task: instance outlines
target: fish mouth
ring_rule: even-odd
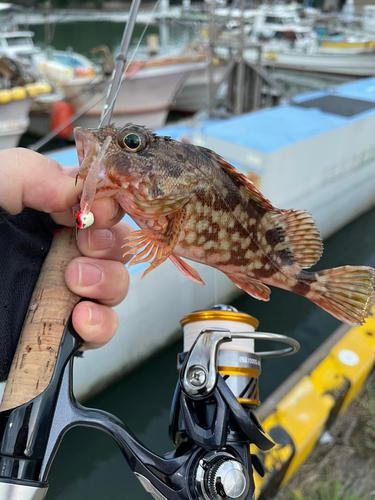
[[[77,153],[78,157],[79,165],[81,167],[84,159],[96,153],[96,146],[98,142],[97,138],[94,133],[90,130],[84,129],[81,127],[75,127],[73,132],[75,140]]]

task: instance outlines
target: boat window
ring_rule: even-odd
[[[291,31],[276,31],[274,37],[275,39],[280,40],[295,41],[297,37],[296,36],[295,32]]]
[[[266,16],[265,21],[266,23],[279,24],[283,24],[283,22],[282,18],[280,18],[272,16]]]
[[[274,37],[274,38],[279,40],[284,38],[284,32],[280,31],[276,31]]]
[[[53,58],[55,61],[60,63],[66,66],[75,67],[81,67],[83,64],[72,56],[68,55],[53,54]]]
[[[31,39],[27,37],[9,37],[8,39],[7,37],[7,42],[8,46],[17,46],[26,45],[31,46],[33,45]]]
[[[375,108],[375,102],[367,101],[339,96],[333,95],[324,96],[298,103],[297,106],[308,108],[317,108],[324,112],[334,114],[341,116],[350,117]]]

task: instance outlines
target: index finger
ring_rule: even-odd
[[[94,216],[94,221],[93,228],[102,229],[111,227],[119,222],[123,217],[125,213],[124,211],[114,198],[104,197],[93,201],[91,208],[91,211]],[[71,227],[74,227],[76,222],[73,214],[73,210],[62,213],[52,213],[51,215],[54,221],[59,224]],[[78,166],[62,166],[62,171],[70,177],[76,178],[79,168]]]
[[[43,155],[21,148],[0,151],[0,205],[12,215],[18,214],[26,207],[47,213],[67,211],[78,202],[79,194],[82,189],[81,180],[77,185],[72,178],[64,173],[59,163]]]
[[[94,200],[91,206],[91,211],[94,216],[94,221],[93,228],[102,229],[111,227],[118,223],[124,216],[125,212],[114,198],[105,197]],[[73,212],[73,208],[69,211],[52,213],[51,216],[56,223],[64,226],[73,227],[77,224]]]

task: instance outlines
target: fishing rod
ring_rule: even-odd
[[[270,449],[274,444],[272,437],[264,431],[253,410],[259,403],[258,381],[261,358],[289,355],[297,351],[300,345],[294,340],[285,336],[254,331],[256,320],[227,306],[215,306],[212,310],[194,313],[183,318],[185,345],[178,363],[179,373],[171,410],[169,432],[175,450],[164,457],[160,457],[143,445],[117,417],[101,410],[85,408],[76,401],[73,391],[73,362],[84,343],[72,326],[71,312],[80,299],[67,288],[64,277],[66,265],[80,254],[76,244],[75,229],[65,229],[54,235],[51,248],[45,260],[31,299],[0,407],[0,500],[44,500],[48,491],[48,473],[64,434],[73,426],[87,426],[97,428],[110,434],[117,443],[129,466],[146,490],[157,500],[221,500],[225,499],[252,500],[254,495],[253,469],[263,475],[263,467],[258,457],[250,452],[250,443],[262,450]],[[109,123],[117,92],[116,85],[120,85],[125,52],[116,67],[101,123]],[[253,352],[253,340],[275,340],[288,346],[278,351]],[[140,0],[132,0],[133,15],[129,18],[123,40],[125,45],[129,42]],[[230,345],[231,351],[221,350],[225,345]]]

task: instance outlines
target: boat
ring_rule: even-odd
[[[26,89],[18,88],[7,91],[0,90],[0,149],[12,148],[17,146],[22,135],[27,131],[29,123],[29,113],[33,99],[27,94]]]
[[[375,41],[374,37],[365,33],[349,33],[344,30],[335,36],[323,36],[319,37],[311,25],[304,25],[295,11],[286,9],[287,6],[277,5],[270,6],[264,5],[259,7],[253,29],[249,36],[249,40],[261,42],[263,47],[262,62],[264,66],[274,69],[290,70],[333,75],[354,76],[358,78],[371,76],[375,75]],[[254,64],[258,59],[258,53],[252,49],[247,49],[244,54],[245,58]]]
[[[205,58],[199,55],[195,56],[183,55],[182,56],[163,58],[152,58],[146,61],[138,61],[131,65],[125,75],[117,99],[114,114],[114,120],[120,122],[128,121],[141,123],[150,128],[158,128],[164,125],[168,114],[173,105],[176,96],[188,77],[196,72],[204,71],[207,67],[208,63]],[[75,112],[79,110],[82,106],[86,106],[89,99],[96,100],[95,105],[80,118],[76,122],[77,126],[90,127],[95,127],[99,121],[109,83],[108,81],[97,84],[94,80],[85,90],[78,84],[64,85],[63,88],[67,99],[74,103]]]
[[[373,5],[364,5],[363,7],[362,18],[362,22],[363,30],[368,33],[375,34],[375,6]]]
[[[6,57],[27,68],[28,71],[34,75],[34,79],[49,84],[50,90],[48,94],[44,94],[34,97],[30,111],[29,131],[34,128],[34,120],[33,116],[43,114],[42,126],[48,133],[51,117],[51,111],[55,103],[65,99],[63,85],[78,85],[85,87],[95,79],[103,80],[99,67],[86,57],[71,50],[62,51],[49,47],[42,49],[34,45],[33,38],[34,34],[32,31],[20,30],[16,26],[12,25],[6,29],[0,30],[0,56]]]
[[[29,117],[30,110],[33,103],[36,98],[47,95],[51,92],[51,86],[44,82],[34,81],[34,76],[30,73],[16,61],[4,57],[0,59],[0,149],[11,148],[17,146],[21,137],[27,130],[30,122]]]
[[[192,114],[204,109],[206,109],[209,101],[209,93],[208,86],[209,84],[208,67],[197,71],[190,75],[176,96],[171,110],[184,114]],[[226,64],[219,64],[213,67],[213,77],[212,82],[215,92],[225,77],[227,66]]]
[[[53,104],[62,99],[71,104],[73,114],[82,115],[75,122],[76,126],[95,127],[99,121],[110,82],[111,72],[101,70],[100,66],[81,54],[71,50],[61,51],[48,47],[43,50],[33,44],[34,33],[30,31],[7,30],[0,33],[0,54],[24,61],[28,60],[38,77],[47,80],[53,87],[55,92],[46,99],[40,99],[35,102],[31,111],[30,133],[39,136],[43,136],[50,132],[51,113]],[[145,61],[138,61],[131,64],[124,76],[117,99],[115,118],[121,121],[136,121],[153,128],[163,126],[169,111],[173,106],[175,97],[185,81],[192,73],[204,71],[208,63],[205,56],[199,53],[185,53],[180,56],[159,58],[155,57]],[[198,110],[199,101],[194,110]]]
[[[189,43],[182,55],[191,53],[196,55],[207,61],[207,65],[203,68],[192,73],[185,81],[178,92],[172,106],[172,110],[184,114],[192,114],[207,108],[209,100],[209,84],[210,80],[208,63],[210,59],[207,48],[207,42],[208,34],[207,30],[201,30],[203,34],[201,38],[196,39]],[[213,93],[216,93],[220,85],[223,81],[227,72],[228,64],[228,60],[216,57],[213,57],[211,70],[212,72],[212,79],[211,83]]]
[[[192,73],[205,69],[208,63],[200,57],[172,57],[174,58],[153,59],[132,63],[124,75],[116,101],[116,108],[113,115],[114,121],[123,123],[130,122],[137,122],[151,128],[156,128],[164,125],[168,114],[173,105],[175,97],[185,81]],[[100,75],[88,81],[78,77],[69,82],[62,83],[61,88],[65,100],[72,105],[72,112],[78,115],[74,125],[86,128],[95,128],[99,122],[110,82],[110,78],[104,78]],[[45,135],[49,132],[51,108],[42,105],[32,111],[31,116],[30,132],[36,135]]]
[[[52,47],[43,48],[35,46],[33,40],[34,32],[26,30],[19,30],[16,25],[11,25],[3,28],[0,32],[0,55],[9,58],[20,61],[24,64],[29,64],[30,69],[36,72],[40,78],[45,77],[50,83],[59,85],[62,82],[70,81],[75,77],[86,77],[91,79],[98,74],[99,67],[86,57],[69,49],[65,51],[56,50]]]

